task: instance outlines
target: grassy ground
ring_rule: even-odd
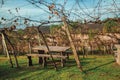
[[[24,56],[22,56],[18,57],[20,66],[20,68],[10,68],[9,64],[5,56],[0,56],[0,80],[120,80],[120,66],[117,65],[114,61],[114,60],[113,56],[109,55],[104,56],[100,56],[92,55],[93,56],[89,56],[86,58],[85,59],[81,58],[81,62],[84,70],[84,72],[80,72],[78,68],[76,66],[75,62],[72,57],[71,57],[69,61],[67,61],[66,66],[64,68],[58,67],[60,69],[57,71],[55,71],[53,66],[49,66],[43,69],[41,65],[37,65],[37,59],[35,58],[33,58],[34,62],[34,66],[30,67],[27,66],[27,58]]]

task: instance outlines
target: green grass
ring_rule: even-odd
[[[33,60],[34,66],[30,67],[29,68],[27,64],[27,60],[26,56],[22,56],[18,57],[20,66],[20,68],[10,68],[10,66],[9,62],[8,62],[6,57],[2,56],[0,56],[0,80],[120,80],[120,66],[117,65],[114,61],[114,60],[113,56],[109,55],[101,56],[92,55],[92,56],[89,55],[86,59],[81,58],[81,63],[83,67],[84,71],[85,72],[80,72],[80,71],[76,66],[74,59],[73,60],[72,56],[69,58],[71,59],[66,62],[66,66],[63,68],[58,65],[58,71],[55,71],[53,66],[49,65],[45,68],[44,68],[40,65],[37,64],[37,58],[33,58]]]

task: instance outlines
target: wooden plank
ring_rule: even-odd
[[[50,58],[50,55],[48,54],[26,54],[27,56],[38,57],[45,57]],[[54,59],[55,58],[61,58],[66,59],[68,57],[66,56],[56,55],[52,55]]]
[[[63,52],[70,48],[71,47],[67,47],[55,46],[49,46],[50,51],[61,52]],[[42,45],[43,46],[38,46],[31,48],[34,50],[45,50],[43,51],[48,52],[48,50],[46,46]]]

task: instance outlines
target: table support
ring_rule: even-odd
[[[29,62],[28,66],[33,66],[31,56],[28,56],[28,64]]]

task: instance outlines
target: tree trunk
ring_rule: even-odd
[[[68,37],[70,44],[71,47],[74,55],[74,57],[76,61],[78,68],[82,71],[83,71],[82,68],[81,64],[80,63],[79,57],[75,48],[71,35],[69,30],[67,20],[66,22],[65,17],[63,21],[64,23],[64,28]]]

